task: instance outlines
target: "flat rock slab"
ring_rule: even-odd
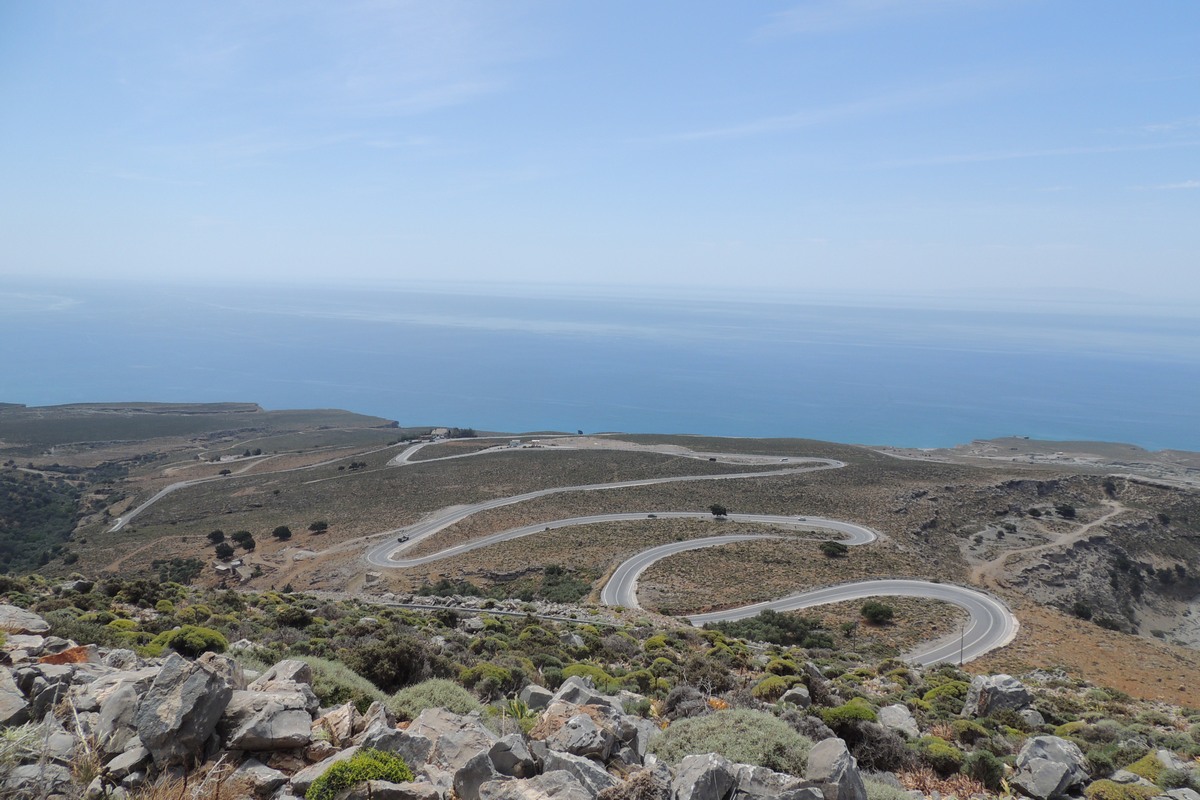
[[[32,612],[8,604],[0,604],[0,631],[17,634],[44,634],[49,632],[50,626],[43,618]]]

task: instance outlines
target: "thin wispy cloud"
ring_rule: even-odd
[[[681,132],[658,137],[658,141],[671,142],[735,139],[802,129],[858,118],[873,116],[925,106],[939,105],[968,98],[1002,85],[1008,81],[990,78],[958,81],[913,89],[907,89],[820,108],[808,109],[788,114],[764,117],[740,123]]]
[[[966,153],[920,157],[882,162],[876,166],[888,168],[897,167],[932,166],[977,163],[1027,159],[1112,154],[1180,148],[1200,147],[1200,140],[1121,145],[1106,145]]]
[[[1200,180],[1188,180],[1180,182],[1166,184],[1150,187],[1154,189],[1165,190],[1187,190],[1200,189]]]
[[[892,22],[900,18],[914,17],[947,10],[960,10],[982,4],[961,0],[811,0],[791,9],[773,15],[770,21],[757,33],[761,37],[770,37],[833,32]]]

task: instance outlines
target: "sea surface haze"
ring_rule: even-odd
[[[1200,450],[1200,316],[1115,305],[981,304],[792,297],[769,300],[632,294],[468,289],[175,287],[95,283],[0,287],[0,401],[38,405],[96,401],[255,401],[268,408],[338,407],[399,420],[404,425],[445,424],[506,431],[561,430],[697,433],[736,436],[802,437],[862,443],[932,448],[1003,435],[1132,442],[1146,447]]]

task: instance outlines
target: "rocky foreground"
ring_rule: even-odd
[[[570,677],[554,693],[534,684],[525,687],[496,732],[479,717],[431,707],[405,723],[378,701],[362,714],[351,704],[323,709],[313,689],[309,665],[285,659],[259,675],[248,674],[232,657],[210,652],[192,660],[175,653],[159,659],[144,659],[130,650],[81,645],[49,634],[50,626],[36,614],[9,605],[0,608],[0,628],[9,632],[0,651],[0,727],[4,735],[0,758],[0,796],[7,798],[149,798],[166,785],[172,797],[267,798],[445,800],[625,800],[740,800],[759,797],[798,800],[868,800],[868,785],[890,787],[893,797],[903,796],[893,776],[875,775],[866,783],[844,740],[831,734],[810,747],[801,776],[730,761],[716,753],[694,753],[670,764],[650,752],[651,741],[661,734],[660,722],[624,711],[645,702],[636,693],[602,694],[585,678]],[[1040,800],[1086,795],[1093,800],[1200,800],[1192,788],[1161,789],[1142,774],[1121,770],[1097,783],[1079,746],[1064,737],[1042,734],[1026,739],[1008,775],[1006,790]],[[1028,689],[1010,676],[976,677],[962,712],[964,719],[1011,712],[1035,727],[1041,722]],[[922,733],[909,709],[899,704],[880,709],[878,723],[913,740]],[[1152,755],[1159,768],[1196,778],[1195,766],[1162,749]],[[807,690],[797,685],[780,700],[802,709],[810,704]]]

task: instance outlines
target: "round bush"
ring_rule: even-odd
[[[812,743],[781,720],[767,713],[746,709],[731,709],[704,716],[680,720],[672,724],[650,743],[650,751],[670,764],[678,764],[686,755],[715,752],[734,762],[761,766],[802,777]]]
[[[438,707],[445,708],[454,713],[464,715],[480,708],[480,704],[470,692],[452,681],[444,679],[429,679],[413,686],[407,687],[396,692],[387,702],[388,707],[406,719],[414,719],[425,709]]]
[[[312,783],[305,795],[306,800],[332,800],[343,789],[348,788],[357,783],[372,780],[380,780],[396,783],[412,781],[414,777],[406,763],[398,757],[375,749],[368,748],[360,751],[347,760],[332,765]]]

